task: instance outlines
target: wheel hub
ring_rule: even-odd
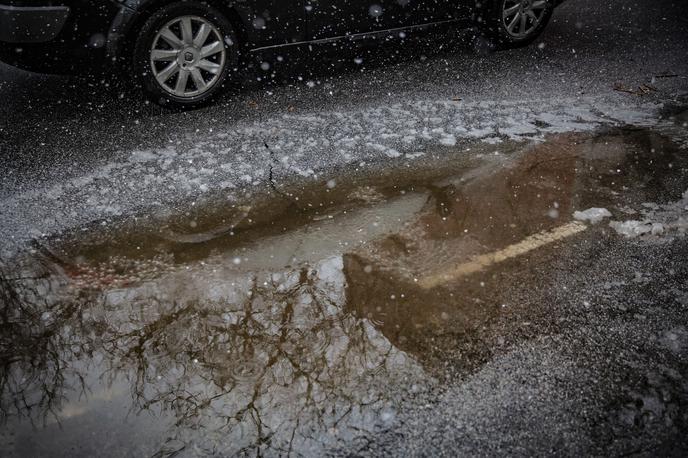
[[[177,60],[179,67],[186,69],[195,68],[197,63],[198,63],[201,50],[193,47],[190,47],[180,52],[179,56]]]

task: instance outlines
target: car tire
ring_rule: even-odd
[[[483,34],[499,48],[514,48],[528,45],[538,38],[548,24],[554,9],[554,0],[489,0],[481,15]]]
[[[133,60],[133,71],[140,85],[150,99],[158,104],[179,109],[197,108],[210,102],[221,93],[235,71],[239,58],[239,46],[234,28],[229,20],[219,10],[204,2],[182,1],[163,6],[152,14],[143,25],[135,40]]]

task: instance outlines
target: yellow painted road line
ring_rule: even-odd
[[[459,278],[482,270],[493,265],[524,254],[549,244],[569,237],[586,230],[587,226],[583,223],[575,221],[548,231],[544,231],[528,237],[520,242],[494,252],[475,256],[466,262],[441,272],[434,273],[419,279],[418,284],[425,289],[430,289]]]

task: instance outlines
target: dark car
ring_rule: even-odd
[[[114,66],[128,69],[134,83],[143,88],[155,101],[184,107],[202,105],[219,93],[239,67],[241,56],[270,48],[288,47],[362,38],[397,31],[441,25],[469,26],[478,25],[493,42],[506,47],[524,45],[536,38],[546,25],[558,0],[204,0],[0,0],[0,61],[28,70],[57,73],[80,73],[87,69]]]

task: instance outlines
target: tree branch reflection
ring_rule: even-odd
[[[30,293],[35,284],[21,283],[22,291],[3,278],[2,339],[2,418],[17,415],[38,419],[50,415],[59,419],[62,404],[88,392],[87,375],[99,367],[104,384],[125,378],[131,387],[131,412],[147,411],[172,421],[167,436],[157,455],[165,456],[176,452],[223,455],[252,452],[305,453],[373,431],[381,425],[380,412],[391,407],[385,385],[389,380],[402,379],[413,364],[367,321],[342,311],[345,298],[341,258],[333,258],[313,267],[280,273],[252,274],[237,284],[237,300],[231,302],[219,300],[168,301],[156,299],[159,285],[145,284],[124,294],[120,291],[62,294],[54,303],[30,299],[52,295]],[[78,380],[77,386],[66,381]]]

